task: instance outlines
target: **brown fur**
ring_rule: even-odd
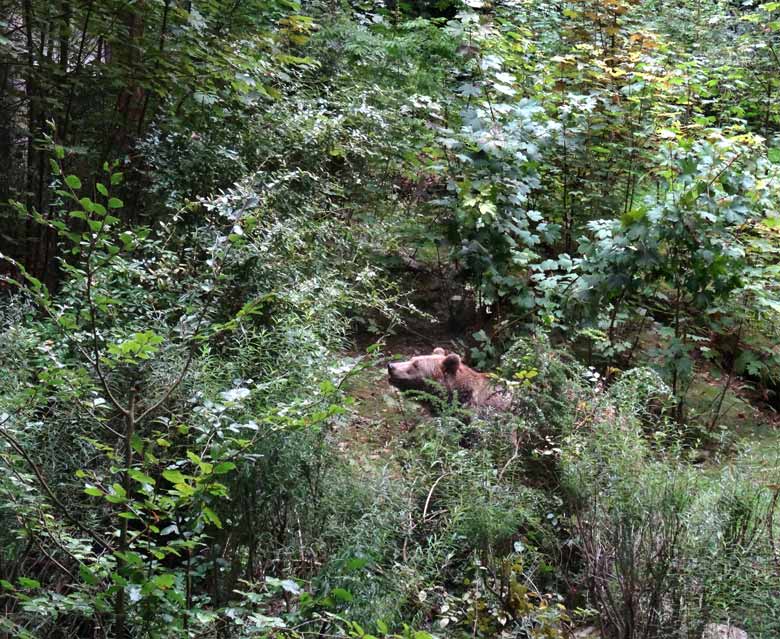
[[[441,389],[445,392],[448,400],[457,402],[464,407],[473,408],[491,408],[499,410],[508,410],[511,404],[511,396],[507,391],[498,386],[486,375],[476,371],[465,365],[457,354],[448,354],[441,348],[436,348],[431,355],[417,356],[407,361],[388,364],[388,378],[390,384],[403,391],[418,391],[441,395]]]

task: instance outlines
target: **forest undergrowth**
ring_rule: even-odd
[[[0,637],[30,638],[510,638],[692,639],[732,625],[759,639],[780,637],[780,475],[776,412],[780,407],[780,264],[780,4],[637,0],[392,2],[7,0],[0,20]],[[501,378],[512,391],[511,411],[476,413],[430,396],[435,412],[387,386],[386,364],[438,347],[458,353],[473,367]]]

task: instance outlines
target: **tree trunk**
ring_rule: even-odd
[[[113,47],[112,54],[112,61],[119,65],[126,78],[126,82],[117,99],[116,111],[117,121],[114,138],[114,143],[118,150],[126,150],[131,142],[131,135],[137,129],[144,103],[144,90],[140,85],[137,78],[140,61],[139,53],[142,43],[144,31],[143,13],[145,8],[144,0],[140,0],[133,6],[128,8],[124,11],[123,20],[127,35],[126,42],[120,47]]]

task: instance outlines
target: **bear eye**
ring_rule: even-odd
[[[419,368],[419,363],[417,362],[413,362],[413,367],[415,368]]]

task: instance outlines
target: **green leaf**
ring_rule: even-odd
[[[155,485],[156,482],[155,479],[144,473],[135,469],[130,469],[127,474],[134,480],[142,484]]]
[[[478,207],[479,211],[484,215],[495,215],[497,210],[494,202],[487,200],[483,200],[479,202]]]
[[[174,485],[174,491],[180,494],[181,496],[186,497],[192,496],[195,492],[194,488],[188,484],[184,483],[178,483]]]
[[[776,164],[780,164],[780,148],[772,148],[767,151],[767,157],[771,162]]]
[[[41,584],[39,581],[25,577],[18,577],[17,581],[18,581],[20,585],[26,588],[39,588]]]
[[[763,224],[769,228],[775,229],[780,227],[780,216],[771,216],[763,219]]]
[[[208,522],[213,523],[217,528],[222,529],[222,522],[213,510],[207,506],[203,506],[202,513],[204,519]]]
[[[116,209],[121,208],[124,206],[122,200],[121,200],[117,198],[113,197],[108,200],[108,208],[111,209]]]
[[[98,579],[86,565],[80,563],[79,569],[79,573],[83,581],[89,585],[94,585],[98,583]]]
[[[185,483],[192,477],[186,476],[179,471],[175,470],[165,470],[162,474],[165,479],[174,484]]]
[[[138,553],[131,551],[123,552],[125,551],[115,551],[114,555],[124,561],[129,565],[138,567],[143,566],[144,560]],[[117,583],[123,583],[122,577],[115,572],[110,577]],[[116,578],[120,576],[120,580]]]
[[[326,395],[332,394],[336,392],[337,388],[331,381],[326,379],[322,381],[319,385],[320,390]]]
[[[158,576],[154,578],[154,582],[157,587],[161,589],[169,589],[173,587],[175,583],[175,576],[171,574],[158,575]]]
[[[225,474],[236,468],[236,464],[232,462],[223,462],[216,465],[213,472],[218,475]]]
[[[81,189],[82,185],[80,180],[77,176],[73,175],[68,175],[65,179],[66,184],[75,191]]]
[[[85,488],[83,492],[88,495],[99,497],[104,495],[103,491],[93,486],[89,486]]]
[[[354,599],[352,593],[345,589],[336,587],[332,590],[331,594],[338,599],[344,602],[350,602]]]
[[[108,197],[109,193],[107,187],[101,183],[99,182],[95,185],[98,192],[105,197]]]
[[[345,568],[350,571],[359,570],[365,567],[369,562],[369,560],[363,557],[354,557],[346,561]]]
[[[134,451],[139,454],[142,454],[143,452],[144,443],[141,437],[135,432],[131,438],[131,446]],[[107,303],[114,303],[114,300],[109,300],[111,301]]]

